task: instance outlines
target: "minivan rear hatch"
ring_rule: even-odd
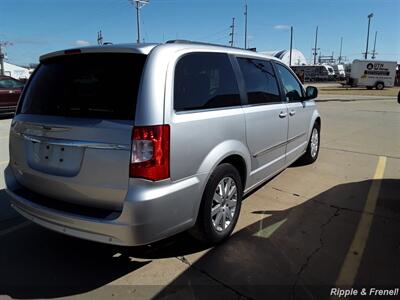
[[[140,81],[146,58],[145,54],[125,53],[80,53],[51,57],[43,60],[29,82],[18,108],[17,114],[12,123],[10,139],[10,164],[18,181],[24,188],[54,201],[68,202],[84,206],[112,209],[120,209],[128,188],[131,140]]]

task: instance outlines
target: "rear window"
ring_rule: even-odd
[[[29,84],[25,93],[21,113],[26,114],[52,115],[59,116],[90,118],[117,119],[134,119],[136,103],[140,81],[146,56],[139,54],[113,53],[92,53],[58,57],[46,60],[39,66]]]

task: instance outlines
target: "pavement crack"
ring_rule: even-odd
[[[193,264],[188,261],[185,256],[180,256],[176,257],[178,260],[199,272],[217,283],[226,288],[230,290],[235,293],[238,297],[239,300],[242,296],[243,297],[246,299],[252,299],[252,298],[245,295],[244,295],[238,291],[222,281],[218,279],[212,275],[208,272],[202,269],[197,267]]]
[[[372,212],[360,210],[349,208],[339,206],[331,204],[326,203],[322,201],[316,200],[314,200],[314,202],[319,204],[326,205],[332,208],[341,210],[346,211],[363,214],[367,214],[390,221],[396,222],[400,222],[400,221],[398,218],[386,216],[375,212],[374,213]]]
[[[274,187],[272,187],[272,189],[285,193],[298,197],[300,197],[300,194],[290,192]]]
[[[340,215],[340,212],[341,208],[335,208],[335,212],[327,219],[327,221],[320,225],[319,244],[319,246],[314,249],[307,257],[305,261],[301,266],[299,270],[296,275],[296,278],[293,284],[292,289],[292,299],[297,299],[296,295],[296,291],[302,275],[303,273],[309,265],[312,259],[324,246],[323,236],[324,236],[326,226],[327,226],[331,223],[334,218]]]

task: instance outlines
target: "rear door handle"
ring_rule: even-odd
[[[291,117],[292,116],[296,114],[296,111],[295,110],[291,110],[289,113]]]
[[[279,115],[280,118],[285,118],[287,116],[287,112],[281,112]]]

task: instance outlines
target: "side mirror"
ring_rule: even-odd
[[[317,98],[318,94],[318,89],[316,87],[312,86],[308,86],[306,89],[306,91],[305,100],[309,100]]]

